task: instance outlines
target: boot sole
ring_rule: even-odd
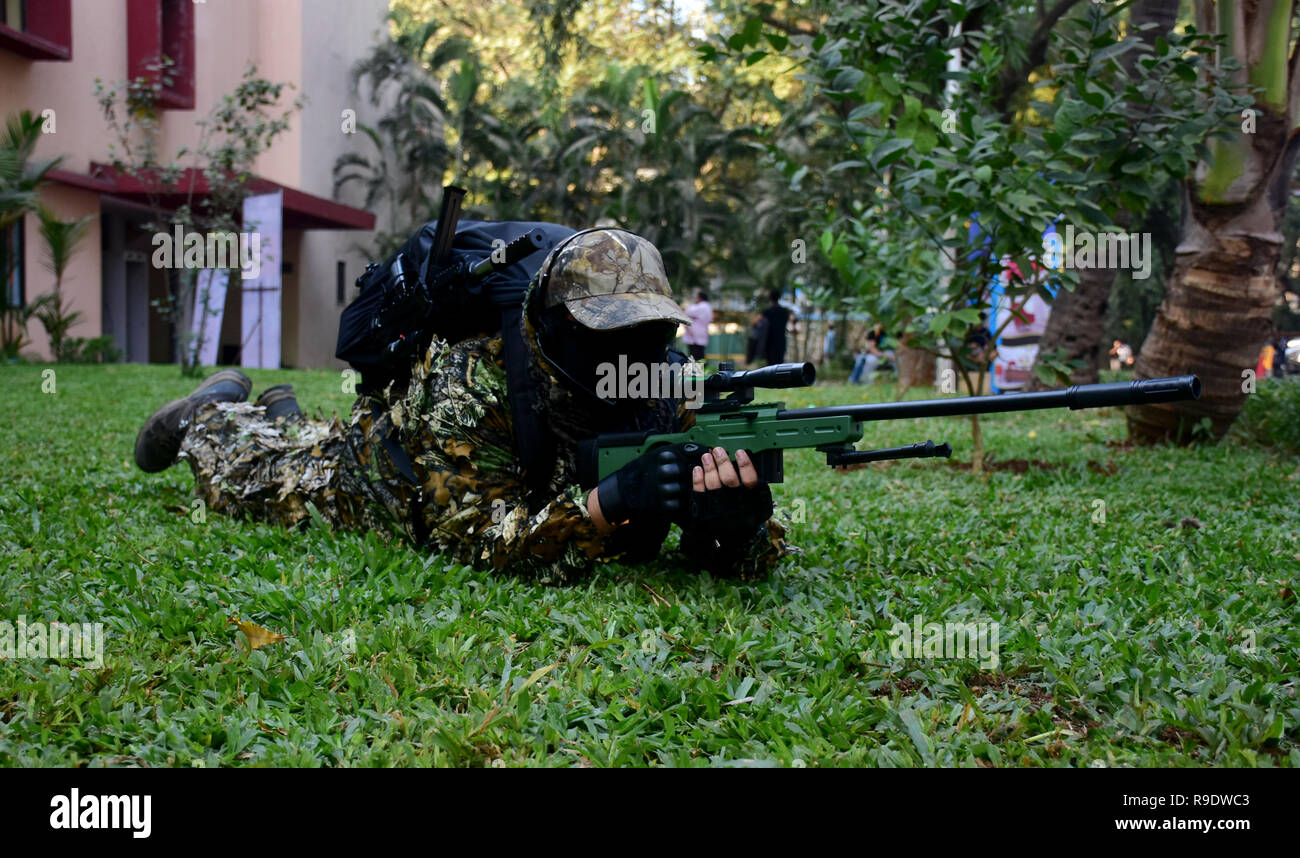
[[[181,431],[181,425],[187,421],[195,405],[190,399],[184,398],[168,403],[155,412],[138,433],[134,450],[135,462],[140,469],[148,473],[156,473],[167,469],[175,462],[184,439],[185,432]],[[165,427],[174,419],[176,427],[168,432]]]

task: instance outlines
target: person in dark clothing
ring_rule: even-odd
[[[765,339],[763,356],[767,365],[782,363],[785,359],[787,340],[787,326],[793,314],[791,310],[780,304],[781,290],[773,289],[770,293],[770,306],[763,310],[761,316],[767,321],[767,331]]]
[[[975,363],[986,361],[986,350],[989,346],[992,339],[992,335],[987,323],[988,315],[987,311],[981,311],[979,315],[979,324],[968,332],[965,342],[968,351],[966,356]]]

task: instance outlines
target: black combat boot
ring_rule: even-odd
[[[267,418],[273,420],[282,418],[286,420],[298,419],[303,416],[295,396],[292,384],[280,384],[267,389],[256,400],[255,405],[265,407]]]
[[[142,470],[150,473],[165,470],[175,462],[188,429],[194,410],[198,405],[211,402],[242,402],[246,400],[252,385],[251,380],[238,370],[229,369],[219,371],[208,377],[186,398],[173,401],[161,407],[145,422],[137,437],[135,447],[135,461]]]

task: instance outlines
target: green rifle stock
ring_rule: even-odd
[[[1069,387],[1065,390],[887,403],[788,409],[781,402],[753,403],[754,388],[788,388],[812,385],[816,371],[811,363],[785,363],[745,372],[732,371],[727,364],[704,382],[705,401],[696,413],[695,425],[683,432],[663,434],[641,432],[603,434],[580,449],[582,483],[586,489],[657,446],[691,442],[706,450],[721,447],[731,456],[743,448],[751,455],[763,482],[783,482],[783,452],[788,449],[813,448],[825,453],[831,467],[902,458],[946,457],[952,453],[949,445],[926,442],[894,448],[858,451],[854,446],[863,436],[863,422],[897,419],[969,415],[1066,407],[1073,409],[1149,404],[1198,399],[1202,390],[1198,377],[1191,375]]]

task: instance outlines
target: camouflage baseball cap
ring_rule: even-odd
[[[674,300],[659,251],[646,239],[622,229],[599,229],[579,234],[564,244],[542,269],[550,271],[543,306],[547,309],[564,304],[579,323],[592,330],[614,330],[654,321],[689,323],[690,319]]]

